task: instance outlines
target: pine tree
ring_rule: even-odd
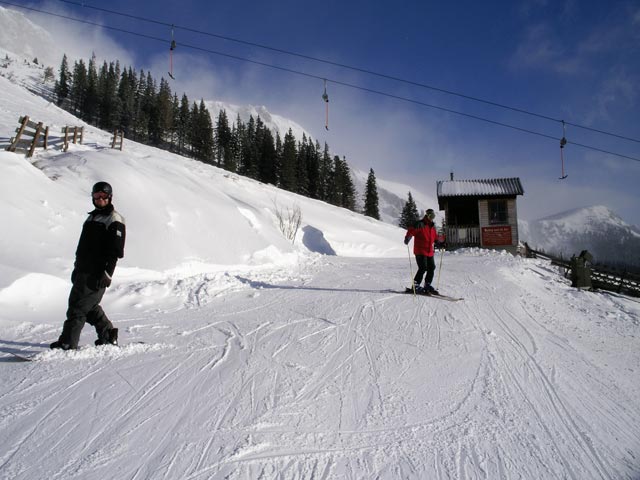
[[[243,144],[246,133],[245,126],[240,117],[239,112],[236,118],[236,122],[232,125],[230,148],[230,154],[228,159],[229,163],[227,167],[226,167],[229,171],[238,172],[239,168],[244,162],[244,156]]]
[[[147,74],[146,88],[144,92],[143,108],[147,116],[147,140],[151,145],[160,146],[162,142],[162,136],[163,132],[161,127],[160,114],[158,102],[159,91],[155,80],[151,75],[150,70]],[[160,81],[164,81],[163,77]]]
[[[214,138],[216,146],[216,162],[218,166],[235,172],[235,167],[233,164],[231,144],[232,142],[231,129],[229,125],[228,118],[225,110],[221,109],[218,115],[215,126]]]
[[[282,172],[283,147],[283,143],[279,133],[276,133],[275,146],[275,156],[274,175],[275,181],[274,185],[279,185]]]
[[[307,164],[307,158],[308,142],[305,134],[303,132],[303,137],[302,142],[298,143],[298,148],[295,168],[296,172],[296,187],[295,192],[304,196],[309,196],[309,184]]]
[[[333,175],[333,163],[330,154],[328,145],[325,141],[323,152],[320,161],[318,185],[318,191],[319,199],[325,201],[329,201],[331,186]]]
[[[84,62],[82,59],[74,63],[73,78],[72,84],[70,90],[69,97],[71,105],[71,111],[77,116],[81,116],[87,87],[87,70]]]
[[[81,108],[81,118],[90,123],[95,125],[97,120],[99,104],[98,75],[95,56],[94,54],[89,62],[87,73],[87,80],[84,99],[83,100],[83,104]]]
[[[213,126],[210,114],[204,103],[202,98],[198,106],[194,101],[191,113],[191,143],[193,150],[193,157],[198,160],[212,164],[214,161],[214,145]]]
[[[169,134],[169,150],[175,153],[178,136],[179,123],[180,107],[180,103],[177,94],[174,93],[171,104],[171,115],[172,119],[171,124],[171,128]]]
[[[108,65],[104,62],[98,78],[98,125],[102,128],[110,131],[118,126],[121,106],[118,91],[119,64],[112,63]]]
[[[334,159],[333,177],[330,189],[328,201],[333,204],[350,210],[355,211],[355,186],[351,177],[350,170],[345,158],[341,159],[339,156],[335,156]]]
[[[355,185],[352,178],[350,168],[346,160],[346,157],[343,157],[342,164],[342,172],[343,178],[342,182],[343,186],[342,199],[342,206],[352,211],[356,211],[356,190]]]
[[[54,90],[57,97],[57,104],[61,106],[65,99],[69,96],[70,90],[69,81],[70,83],[70,77],[67,57],[64,53],[61,64],[59,74],[59,78],[55,85]]]
[[[419,213],[415,202],[412,196],[411,192],[409,192],[407,201],[404,206],[402,210],[398,225],[402,228],[407,229],[411,226],[415,224],[419,219]]]
[[[177,137],[177,150],[179,154],[189,154],[190,150],[190,137],[189,132],[191,124],[191,116],[189,104],[189,100],[186,94],[183,94],[180,104],[178,115],[178,123],[176,127]]]
[[[173,129],[173,122],[174,114],[173,110],[172,93],[168,82],[162,77],[160,84],[160,88],[156,97],[154,112],[157,114],[157,120],[154,138],[154,144],[159,145],[167,141],[171,142],[171,133]]]
[[[376,182],[375,174],[372,168],[370,170],[366,184],[364,203],[364,215],[371,217],[375,219],[380,220],[379,206],[379,200]]]
[[[323,188],[322,184],[320,171],[322,162],[321,148],[317,139],[314,145],[310,138],[307,154],[307,164],[309,184],[309,194],[310,198],[318,199],[322,199],[322,192]]]
[[[297,151],[295,138],[291,129],[290,128],[284,138],[282,149],[281,168],[279,182],[279,186],[284,189],[290,191],[295,191],[296,185],[296,167]]]
[[[278,182],[277,171],[276,164],[277,166],[276,147],[272,132],[262,123],[262,131],[260,135],[260,160],[259,181],[273,185],[274,185]]]
[[[120,107],[120,116],[118,124],[119,129],[123,131],[128,138],[131,134],[132,136],[136,113],[135,106],[135,93],[137,89],[137,78],[135,73],[130,67],[127,71],[126,68],[122,73],[118,87],[118,95]]]

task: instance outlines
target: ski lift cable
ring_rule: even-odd
[[[68,0],[58,0],[60,2],[95,10],[136,20],[159,25],[170,26],[189,32],[242,44],[313,61],[346,69],[418,87],[427,89],[473,101],[550,121],[563,124],[628,141],[640,143],[640,139],[638,139],[559,119],[553,117],[500,103],[422,83],[350,65],[324,59],[248,41],[196,29],[189,27],[175,25],[162,21],[90,5],[83,2]]]
[[[181,43],[181,47],[195,50],[278,70],[310,78],[324,80],[331,83],[406,102],[485,122],[490,124],[557,141],[561,140],[551,135],[479,116],[423,102],[405,97],[360,86],[337,80],[330,79],[316,75],[246,58],[193,45]],[[106,29],[165,43],[166,39],[93,22],[20,5],[0,0],[0,4],[5,4],[28,10]],[[640,162],[640,158],[634,157],[571,141],[567,141],[568,144],[618,157]]]

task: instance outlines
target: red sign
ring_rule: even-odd
[[[482,246],[503,246],[512,245],[512,230],[511,226],[495,226],[491,227],[482,227]]]

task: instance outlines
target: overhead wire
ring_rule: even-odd
[[[95,6],[82,2],[70,0],[57,0],[60,2],[123,17],[158,25],[174,27],[185,31],[271,51],[346,69],[402,83],[427,89],[496,107],[558,123],[629,141],[640,143],[640,139],[630,137],[579,124],[523,109],[469,95],[438,87],[367,69],[333,61],[270,46],[218,34],[158,20]]]
[[[557,141],[562,140],[554,136],[518,126],[463,112],[377,90],[309,73],[242,57],[194,45],[186,44],[181,42],[181,47],[212,54],[277,70],[310,78],[326,81],[338,85],[374,94],[457,115],[533,135]],[[43,10],[16,4],[4,0],[0,0],[0,4],[10,5],[27,10],[110,30],[156,41],[167,43],[166,39],[103,24]],[[640,162],[640,158],[634,157],[588,145],[567,140],[566,144],[570,144],[583,148],[631,160]],[[59,0],[73,3],[68,0]],[[569,122],[564,122],[569,126]]]

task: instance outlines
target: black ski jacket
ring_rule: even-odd
[[[105,208],[92,211],[84,223],[76,252],[75,269],[80,272],[87,273],[98,276],[105,270],[112,277],[118,259],[124,257],[125,233],[125,220],[114,208],[110,203]]]

